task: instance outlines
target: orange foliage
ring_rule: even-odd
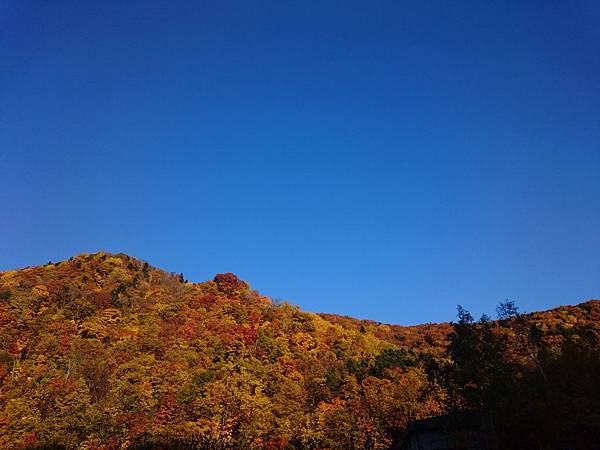
[[[441,413],[440,387],[431,383],[425,371],[432,360],[443,359],[452,325],[442,324],[402,327],[332,315],[307,314],[286,303],[273,304],[231,273],[217,275],[211,282],[191,283],[123,254],[100,253],[78,256],[56,264],[0,273],[0,448],[23,448],[36,445],[61,445],[68,448],[112,449],[142,446],[206,449],[253,448],[390,448],[412,420]],[[532,316],[549,341],[560,340],[562,331],[576,324],[596,324],[600,319],[600,301]]]

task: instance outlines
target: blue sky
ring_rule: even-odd
[[[287,300],[307,310],[337,313],[399,324],[453,320],[457,303],[477,314],[494,311],[496,303],[508,297],[529,311],[600,297],[600,30],[600,7],[593,1],[423,2],[315,2],[13,1],[0,4],[0,270],[60,260],[79,253],[103,250],[128,253],[197,282],[231,270],[265,294]]]

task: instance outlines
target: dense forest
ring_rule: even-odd
[[[183,275],[167,273],[125,254],[84,254],[59,263],[0,273],[0,448],[121,449],[125,448],[252,449],[384,449],[398,446],[406,429],[414,420],[468,411],[477,413],[489,448],[557,449],[562,448],[596,448],[600,426],[600,300],[538,313],[521,314],[511,301],[500,304],[495,321],[485,316],[477,321],[460,307],[456,323],[403,327],[333,315],[306,313],[288,303],[270,301],[232,274],[218,274],[211,282],[191,283]]]

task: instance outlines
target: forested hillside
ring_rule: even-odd
[[[123,254],[84,254],[59,263],[0,273],[0,448],[44,447],[100,449],[159,448],[225,449],[234,448],[308,449],[313,448],[390,448],[398,443],[409,422],[455,410],[481,408],[490,416],[510,417],[510,411],[490,408],[501,382],[519,387],[531,377],[542,394],[569,370],[564,355],[586,364],[581,379],[592,375],[596,362],[600,324],[600,301],[524,316],[506,307],[500,321],[474,322],[465,311],[456,324],[434,324],[412,327],[393,326],[327,314],[310,314],[286,303],[273,303],[232,274],[218,274],[212,281],[192,283]],[[584,420],[600,420],[596,407],[589,405]],[[485,369],[476,365],[491,358]]]

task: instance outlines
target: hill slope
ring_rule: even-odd
[[[61,263],[0,273],[0,449],[57,444],[69,448],[111,449],[150,445],[201,448],[390,448],[412,420],[442,413],[445,390],[425,372],[431,360],[444,360],[451,326],[447,324],[401,327],[325,314],[308,314],[289,304],[274,304],[232,274],[221,274],[205,283],[191,283],[123,254],[100,253],[77,256]],[[557,339],[565,328],[580,322],[597,326],[600,321],[600,301],[530,316],[544,326],[548,339]]]

